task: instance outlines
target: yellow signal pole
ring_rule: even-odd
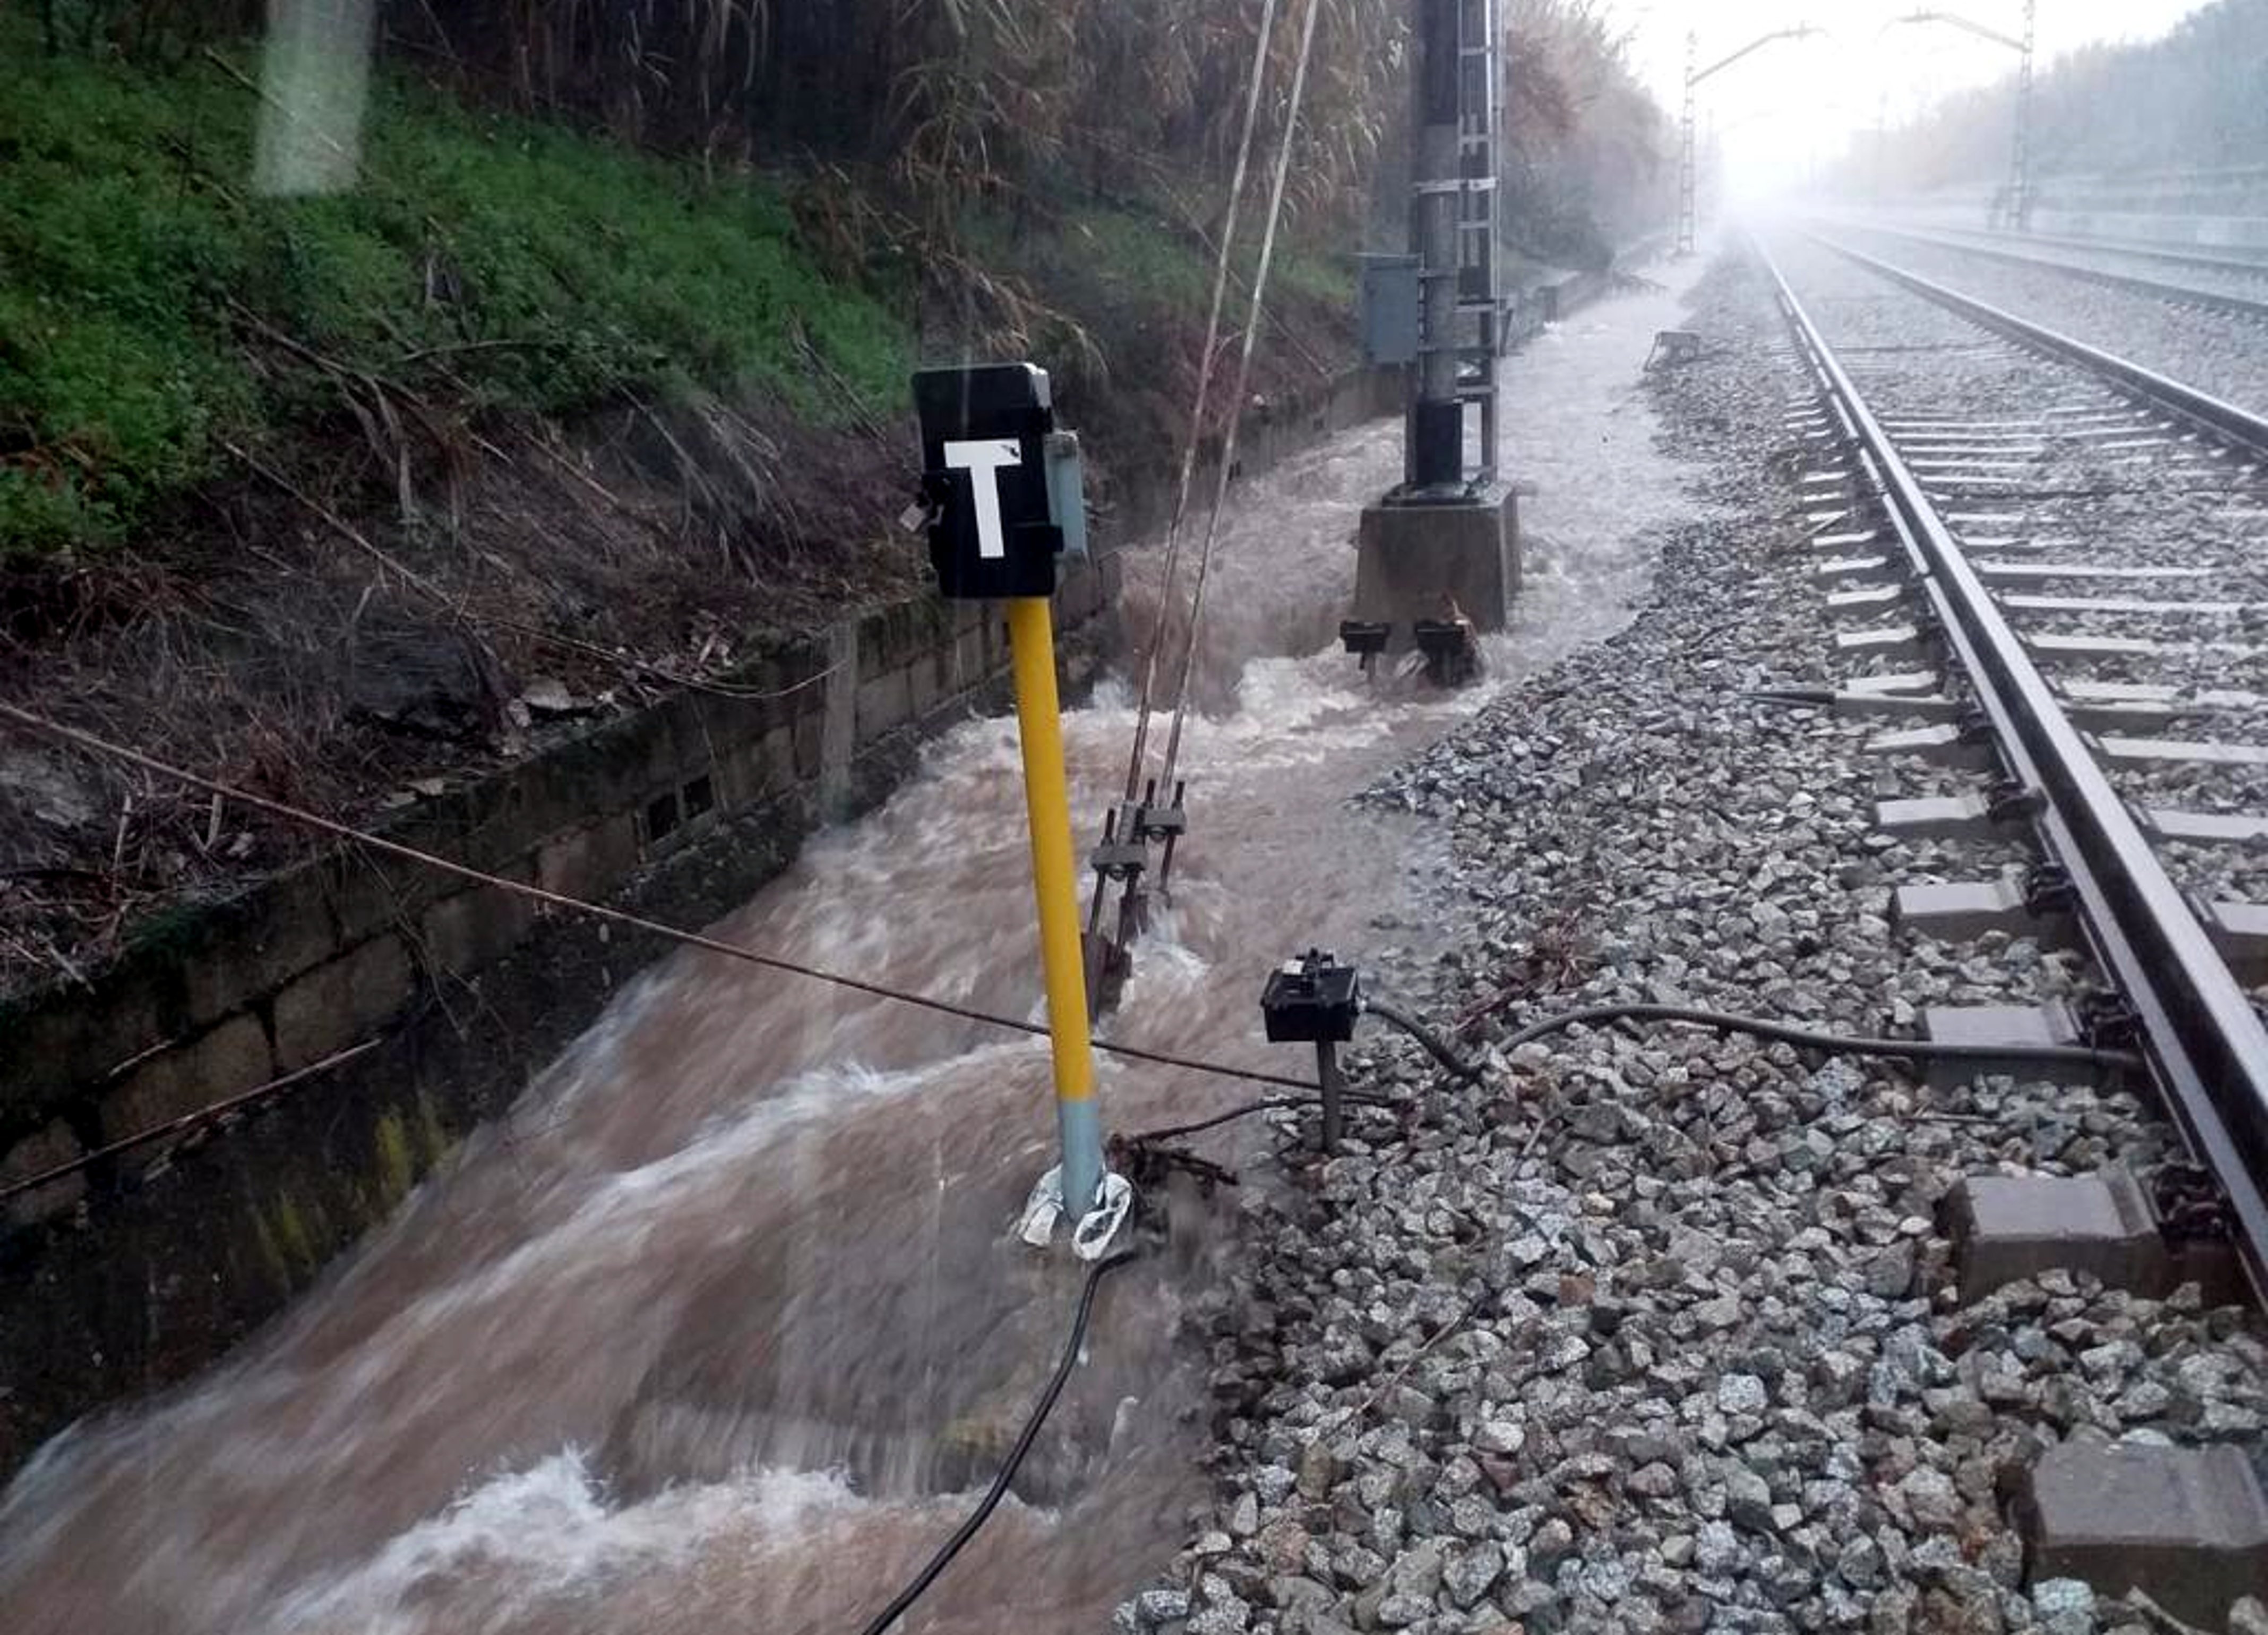
[[[1077,887],[1077,876],[1057,675],[1051,602],[1044,597],[1011,598],[1006,603],[1049,1024],[1062,1161],[1064,1212],[1075,1224],[1096,1207],[1101,1198],[1103,1161],[1101,1121],[1096,1101]]]

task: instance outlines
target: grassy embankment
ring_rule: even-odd
[[[917,552],[893,529],[911,465],[905,377],[917,362],[1021,349],[1057,370],[1059,399],[1108,468],[1164,468],[1182,430],[1211,271],[1202,238],[1132,205],[1074,195],[971,205],[945,248],[850,175],[704,170],[582,131],[486,110],[391,70],[374,85],[358,188],[330,197],[263,197],[250,184],[262,106],[250,50],[164,70],[77,55],[46,60],[20,12],[0,12],[0,58],[19,70],[0,112],[0,691],[230,782],[341,814],[366,813],[432,777],[476,773],[526,749],[521,689],[543,679],[602,710],[623,709],[919,583]],[[290,834],[217,832],[203,799],[0,735],[0,983],[26,975],[21,949],[53,946],[93,960],[151,910],[291,856]],[[1345,365],[1351,289],[1328,249],[1287,247],[1256,390],[1273,396]]]
[[[0,163],[9,205],[0,215],[0,551],[11,556],[84,549],[127,538],[158,501],[224,468],[227,443],[247,444],[334,408],[321,371],[253,368],[243,342],[264,325],[349,370],[379,375],[439,372],[471,405],[563,415],[631,391],[666,397],[694,388],[775,399],[796,417],[824,426],[855,409],[814,379],[796,340],[797,328],[865,405],[895,401],[915,350],[908,320],[876,293],[830,281],[799,247],[782,188],[760,177],[703,182],[687,168],[529,122],[469,110],[424,89],[383,77],[373,94],[360,189],[334,197],[261,198],[247,185],[261,102],[219,65],[201,59],[167,74],[72,56],[44,62],[21,16],[0,18],[0,54],[26,71],[0,102]]]
[[[361,188],[333,197],[261,197],[247,185],[258,118],[276,117],[236,75],[257,76],[253,57],[159,72],[73,56],[42,62],[26,21],[0,16],[0,54],[37,71],[0,100],[0,154],[10,207],[0,214],[0,558],[83,550],[129,538],[160,500],[227,471],[228,453],[337,410],[328,369],[252,365],[246,342],[286,335],[346,372],[433,384],[470,411],[519,410],[560,417],[634,394],[666,401],[698,392],[767,402],[779,416],[821,430],[895,408],[917,352],[911,291],[835,277],[799,240],[784,183],[747,173],[705,180],[693,168],[553,126],[470,108],[423,86],[381,76],[367,123]],[[970,232],[1005,269],[1067,293],[1104,350],[1154,326],[1182,327],[1202,307],[1211,276],[1200,247],[1123,210],[1070,203],[1042,228]],[[1285,295],[1325,311],[1352,300],[1350,279],[1327,256],[1292,249],[1281,262]]]

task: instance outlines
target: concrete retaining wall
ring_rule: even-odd
[[[89,984],[37,994],[0,1012],[0,1188],[378,1039],[376,1047],[233,1122],[144,1145],[18,1197],[0,1218],[0,1478],[78,1414],[186,1376],[278,1310],[482,1122],[507,1108],[534,1071],[591,1021],[623,982],[667,949],[661,939],[604,927],[357,847],[326,854],[216,905],[166,916]],[[1005,708],[1007,643],[997,609],[947,607],[926,598],[858,617],[726,680],[748,698],[688,691],[425,804],[387,827],[390,837],[491,873],[695,927],[742,902],[787,865],[814,826],[877,805],[910,770],[922,741],[973,711]],[[1364,371],[1248,425],[1241,463],[1248,476],[1319,438],[1399,407],[1397,378]],[[1068,576],[1058,600],[1069,691],[1090,681],[1109,642],[1119,574],[1109,555]],[[1138,540],[1167,514],[1172,490],[1155,474],[1110,494],[1105,538]]]

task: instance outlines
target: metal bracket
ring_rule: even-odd
[[[2143,1031],[2139,1017],[2122,997],[2106,994],[2094,996],[2080,1003],[2077,1008],[2084,1036],[2092,1048],[2107,1050],[2132,1050],[2142,1043]]]
[[[1177,782],[1172,804],[1159,805],[1157,785],[1153,780],[1148,786],[1144,802],[1132,807],[1134,832],[1141,841],[1171,843],[1188,831],[1188,821],[1185,805],[1186,780]]]
[[[1991,792],[1987,811],[1988,819],[1995,824],[2011,823],[2029,821],[2040,815],[2047,809],[2047,798],[2043,791],[2011,783],[2002,783]]]
[[[2026,877],[2025,899],[2027,907],[2036,916],[2067,916],[2076,913],[2080,906],[2076,888],[2067,871],[2058,864],[2043,864],[2031,869]]]
[[[1136,823],[1144,841],[1158,841],[1161,845],[1159,880],[1160,891],[1170,890],[1178,844],[1189,828],[1186,806],[1187,780],[1176,781],[1171,804],[1160,804],[1158,786],[1153,779],[1146,788],[1144,803],[1136,809]]]
[[[2224,1193],[2208,1172],[2191,1165],[2177,1163],[2167,1166],[2151,1178],[2152,1204],[2161,1233],[2169,1242],[2233,1242],[2236,1234],[2236,1222]]]
[[[1342,622],[1339,631],[1340,638],[1345,652],[1357,659],[1365,676],[1374,681],[1379,660],[1391,644],[1393,626],[1387,622],[1349,620]]]
[[[1147,854],[1138,821],[1139,808],[1129,802],[1106,814],[1103,837],[1090,857],[1091,866],[1105,879],[1123,882],[1137,880],[1147,866]]]

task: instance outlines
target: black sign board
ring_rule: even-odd
[[[1021,364],[924,371],[912,382],[924,445],[924,493],[931,505],[930,549],[942,595],[957,600],[1051,596],[1064,537],[1050,512],[1045,442],[1054,425],[1048,375],[1031,365]]]

